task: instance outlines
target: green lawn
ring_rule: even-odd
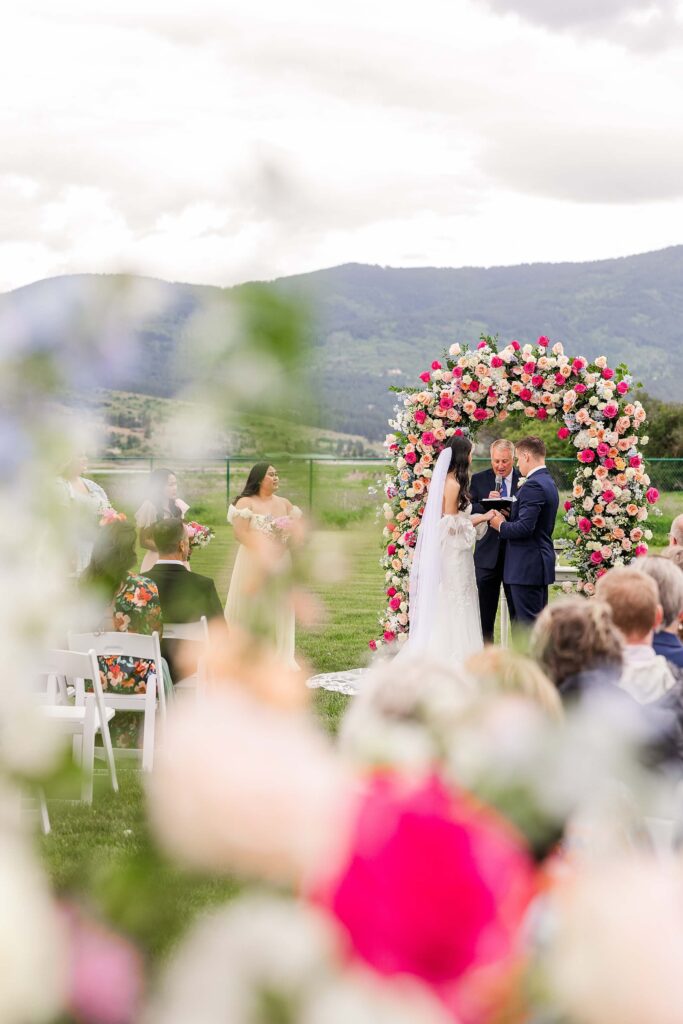
[[[52,835],[40,841],[42,852],[52,878],[59,889],[85,891],[106,916],[137,938],[153,957],[164,952],[200,908],[231,898],[238,886],[231,880],[187,876],[164,861],[150,843],[145,823],[143,795],[139,773],[123,761],[120,773],[121,791],[116,797],[107,790],[105,777],[98,778],[93,808],[51,800]],[[325,467],[326,503],[318,542],[324,549],[337,544],[347,558],[347,573],[342,582],[320,582],[315,590],[327,609],[327,621],[319,632],[299,632],[297,647],[319,673],[362,665],[367,655],[367,640],[377,634],[377,617],[383,605],[383,577],[379,564],[381,527],[369,506],[378,500],[368,495],[368,480],[365,476],[349,479],[350,467]],[[192,516],[215,527],[216,539],[208,548],[193,555],[194,570],[214,576],[222,599],[226,596],[235,549],[232,531],[225,522],[225,490],[215,482],[197,478],[184,494],[192,503]],[[334,733],[349,699],[337,693],[316,692],[312,699],[322,728]],[[666,494],[662,502],[663,516],[653,520],[656,546],[664,546],[672,516],[683,509],[683,499]],[[116,480],[107,478],[107,489],[118,508],[132,510],[123,493],[117,495]],[[325,528],[324,521],[331,522],[333,514],[346,514],[346,529]]]

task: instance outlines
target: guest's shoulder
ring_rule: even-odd
[[[158,599],[158,589],[154,580],[147,576],[135,573],[129,573],[118,595],[124,599],[129,599],[137,603],[145,604],[154,599]]]

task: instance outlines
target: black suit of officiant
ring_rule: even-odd
[[[500,538],[498,531],[489,528],[483,537],[476,543],[474,558],[483,637],[485,642],[493,642],[495,622],[498,608],[501,584],[503,585],[511,619],[515,617],[514,607],[509,586],[503,584],[503,575],[506,542]],[[495,490],[495,474],[492,468],[472,475],[470,489],[473,513],[483,513],[488,510],[482,503],[483,499],[488,498],[490,492]],[[510,498],[515,495],[520,474],[515,467],[512,474]]]

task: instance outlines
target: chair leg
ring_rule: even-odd
[[[143,727],[143,737],[142,770],[151,772],[153,768],[155,735],[156,703],[156,679],[154,675],[150,675],[147,681]]]
[[[93,780],[96,723],[94,694],[87,694],[85,704],[86,711],[83,732],[81,765],[83,778],[82,779],[81,796],[82,802],[92,804],[93,796]]]
[[[100,724],[100,729],[103,741],[106,760],[109,768],[110,777],[113,791],[118,793],[119,789],[114,754],[111,739],[108,720],[107,722],[106,716]]]

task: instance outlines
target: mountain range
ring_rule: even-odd
[[[535,264],[507,267],[446,269],[432,268],[402,269],[359,264],[350,264],[277,280],[271,285],[290,297],[300,298],[312,310],[313,324],[310,364],[315,398],[305,414],[314,425],[375,439],[383,436],[395,400],[388,387],[414,384],[417,375],[453,341],[475,343],[483,332],[507,340],[533,341],[542,334],[563,342],[568,353],[593,357],[604,353],[612,364],[625,362],[651,395],[671,401],[680,400],[683,374],[683,245],[645,254],[586,263]],[[189,343],[185,327],[194,314],[230,289],[139,280],[154,288],[156,299],[126,320],[125,331],[135,339],[136,358],[118,367],[115,387],[125,391],[168,397],[183,387],[191,354],[184,350]],[[48,278],[0,296],[0,325],[30,319],[57,346],[72,328],[76,309],[79,327],[95,345],[103,329],[121,335],[122,326],[112,327],[111,289],[123,280],[101,274]],[[107,316],[104,321],[99,310],[107,300]],[[101,386],[113,386],[109,378]]]

